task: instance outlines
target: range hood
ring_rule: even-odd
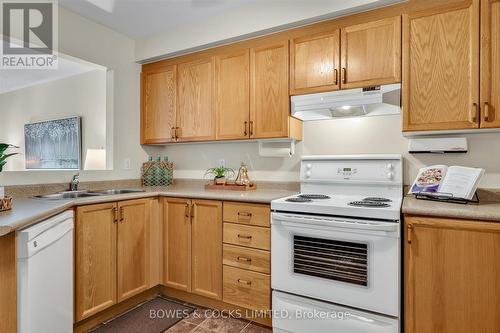
[[[291,115],[304,121],[315,120],[351,117],[357,117],[399,114],[401,111],[401,84],[391,84],[386,85],[329,92],[294,96],[291,97]]]

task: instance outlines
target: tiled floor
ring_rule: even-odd
[[[217,312],[212,312],[211,310],[187,303],[186,304],[195,307],[196,309],[190,316],[182,320],[164,332],[165,333],[188,333],[186,332],[195,333],[273,333],[270,328],[253,323],[243,319],[229,318],[218,318]]]

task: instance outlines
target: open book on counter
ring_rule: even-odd
[[[481,178],[486,170],[479,168],[475,168],[456,166],[435,165],[420,169],[418,174],[413,184],[410,189],[410,194],[432,194],[450,196],[461,199],[472,200],[475,194]]]

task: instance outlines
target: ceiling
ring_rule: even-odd
[[[186,24],[203,19],[207,16],[226,12],[251,3],[257,2],[260,0],[59,0],[59,4],[63,7],[106,26],[116,31],[135,39],[151,36],[173,27]]]

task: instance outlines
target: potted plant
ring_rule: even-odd
[[[208,169],[205,173],[205,176],[209,175],[213,175],[214,177],[214,183],[218,185],[222,185],[226,184],[227,177],[231,175],[235,176],[235,173],[233,169],[224,167],[225,166],[219,166],[217,167]]]
[[[11,148],[20,148],[18,147],[10,144],[4,143],[0,143],[0,172],[2,172],[3,168],[6,163],[7,158],[17,154],[19,153],[6,153],[7,150]],[[0,211],[4,211],[5,210],[10,209],[11,198],[5,198],[4,186],[0,186]]]
[[[8,149],[15,148],[20,148],[18,147],[10,144],[4,143],[0,143],[0,172],[2,172],[3,168],[6,163],[7,158],[17,154],[19,153],[11,153],[7,154],[5,153]]]

